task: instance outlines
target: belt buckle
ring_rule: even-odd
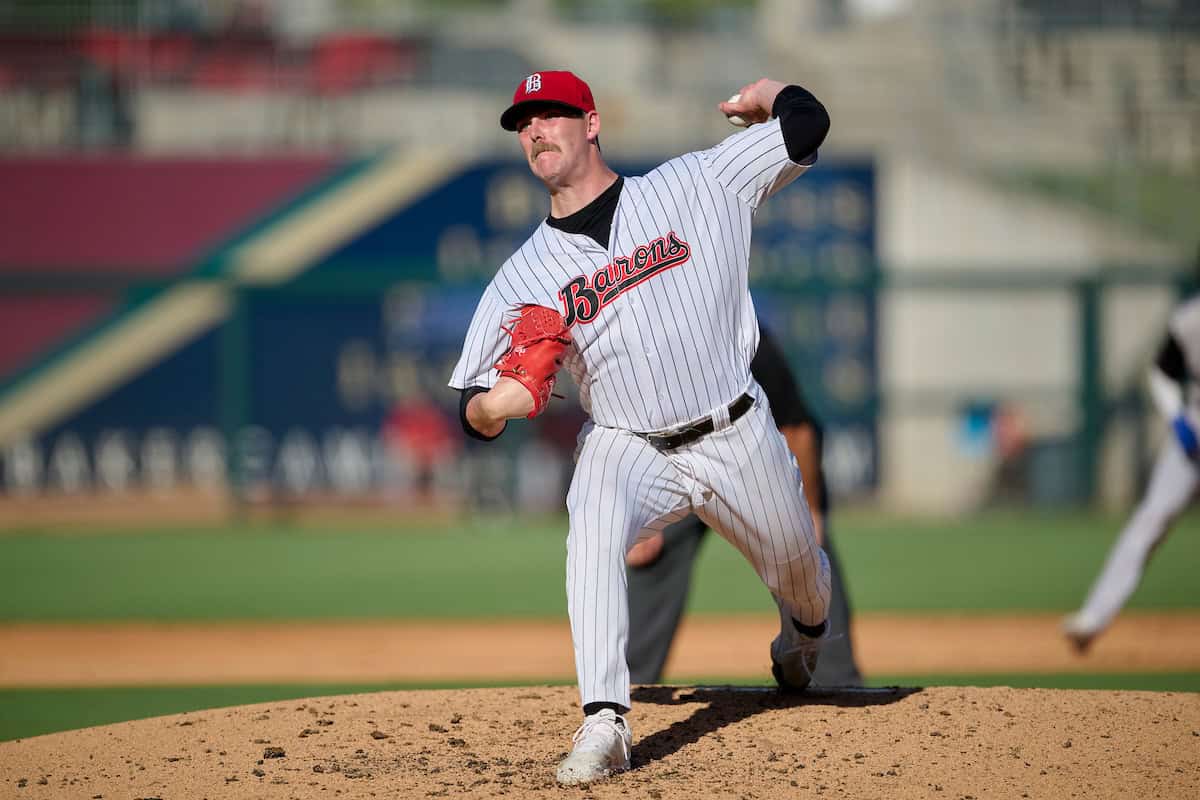
[[[652,435],[659,439],[659,443],[650,442],[659,452],[669,452],[685,445],[701,439],[708,432],[699,432],[698,427],[704,420],[703,418],[670,430],[665,433],[656,434]],[[690,434],[694,434],[693,438],[688,438]],[[672,444],[668,440],[677,440]]]
[[[682,445],[682,442],[672,444],[671,441],[680,438],[689,430],[693,427],[692,422],[684,425],[662,431],[643,434],[643,436],[646,440],[653,447],[660,452],[668,452],[677,448]]]
[[[646,434],[645,438],[658,452],[668,452],[677,448],[680,445],[671,445],[669,441],[680,435],[681,429],[676,429],[668,433],[664,433]]]

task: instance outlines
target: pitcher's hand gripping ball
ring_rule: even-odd
[[[730,114],[726,116],[730,124],[740,127],[747,127],[752,123],[745,118],[737,114]],[[727,103],[738,103],[741,98],[741,93],[736,93],[728,99]]]
[[[518,314],[509,327],[502,327],[511,337],[510,345],[494,366],[501,376],[517,380],[530,392],[534,400],[534,408],[527,418],[532,419],[544,411],[552,394],[558,370],[561,366],[564,352],[571,341],[570,332],[561,314],[554,309],[534,304],[526,304],[519,307]]]

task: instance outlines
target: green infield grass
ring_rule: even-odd
[[[241,685],[0,689],[0,741],[34,736],[53,732],[206,709],[301,698],[395,690],[465,688],[458,684],[374,684],[321,684]],[[511,682],[502,685],[546,685],[547,681]],[[472,687],[497,686],[501,684],[471,683]]]

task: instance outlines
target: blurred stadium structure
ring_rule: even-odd
[[[828,104],[835,126],[820,166],[765,209],[756,222],[756,298],[762,315],[781,335],[832,431],[827,468],[840,495],[902,509],[954,514],[994,502],[1125,502],[1137,486],[1153,432],[1139,385],[1173,298],[1195,281],[1200,208],[1200,5],[1182,0],[1099,2],[903,0],[510,0],[292,0],[0,1],[0,505],[0,520],[30,520],[36,508],[153,506],[225,510],[232,499],[270,506],[338,502],[411,510],[422,505],[520,510],[557,507],[565,485],[579,410],[563,402],[534,425],[513,426],[502,447],[475,447],[457,433],[456,396],[443,386],[483,280],[545,214],[546,202],[495,119],[518,79],[539,68],[570,67],[591,81],[603,117],[605,149],[630,173],[728,134],[714,104],[761,74],[803,82]]]

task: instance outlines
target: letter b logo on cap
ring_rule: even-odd
[[[525,83],[525,93],[528,94],[540,91],[542,87],[542,79],[540,73],[534,73],[526,78]]]

